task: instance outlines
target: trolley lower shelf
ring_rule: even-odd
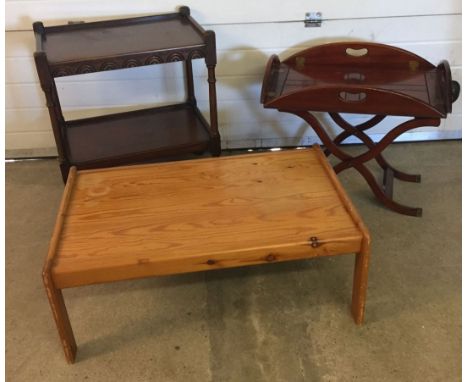
[[[71,121],[66,123],[66,132],[69,143],[68,147],[71,164],[81,168],[88,168],[99,164],[102,165],[112,158],[112,163],[117,164],[120,159],[124,163],[128,163],[129,156],[135,161],[143,161],[157,153],[165,154],[186,153],[201,151],[208,149],[210,138],[208,125],[197,108],[187,103],[134,111]]]

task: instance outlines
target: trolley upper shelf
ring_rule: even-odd
[[[33,23],[36,37],[36,55],[45,54],[55,77],[154,64],[206,57],[209,53],[206,47],[214,38],[214,33],[210,31],[205,31],[190,15],[189,7],[180,7],[179,12],[166,14],[125,19],[113,20],[46,27],[40,22]]]

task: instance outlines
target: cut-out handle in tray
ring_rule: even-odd
[[[340,91],[338,99],[339,97],[340,101],[349,103],[364,102],[368,95],[364,92],[358,92]]]
[[[345,49],[345,51],[348,56],[357,57],[362,57],[367,55],[369,51],[368,50],[367,48],[363,48],[357,49],[349,47]]]
[[[379,68],[383,69],[388,68],[397,69],[406,71],[410,68],[414,68],[419,71],[430,70],[435,68],[433,64],[413,53],[399,48],[387,45],[360,41],[349,41],[345,42],[338,42],[314,46],[299,52],[289,57],[282,62],[292,68],[297,64],[296,59],[299,58],[304,62],[305,66],[299,69],[302,72],[309,70],[314,66],[321,66],[354,65],[354,68],[363,66],[372,69]]]
[[[366,78],[364,74],[357,72],[352,72],[350,73],[345,73],[344,77],[343,77],[345,81],[356,82],[361,82],[365,81]]]

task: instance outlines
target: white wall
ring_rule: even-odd
[[[186,2],[191,8],[193,16],[207,29],[214,29],[217,37],[217,84],[220,131],[224,147],[251,147],[310,144],[319,140],[300,118],[261,107],[259,96],[264,67],[269,56],[276,53],[282,58],[311,45],[339,40],[362,40],[390,44],[409,50],[436,64],[444,58],[450,62],[454,79],[461,81],[461,0],[394,0],[390,2],[382,0],[314,1],[297,0],[289,2],[277,0],[237,1],[221,1],[195,0]],[[6,0],[6,144],[7,156],[48,155],[56,153],[44,96],[39,86],[33,61],[34,41],[31,25],[33,21],[42,20],[46,26],[64,23],[70,20],[94,20],[174,11],[180,2],[171,0],[149,1],[115,0]],[[181,65],[173,65],[161,65],[61,78],[57,82],[66,119],[74,119],[184,99]],[[451,138],[461,138],[461,100],[453,105],[453,113],[438,127],[420,128],[401,137],[405,140]],[[194,62],[195,82],[200,108],[208,116],[208,93],[203,59]],[[325,20],[320,28],[305,28],[302,20],[307,11],[321,11]],[[377,140],[400,119],[394,118],[371,131]],[[362,116],[349,116],[354,120],[361,120]]]

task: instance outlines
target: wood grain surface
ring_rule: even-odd
[[[52,267],[52,273],[55,286],[61,288],[157,275],[180,273],[320,256],[357,252],[361,250],[363,240],[368,234],[358,216],[343,197],[344,191],[337,187],[334,173],[328,169],[319,148],[248,155],[96,170],[78,171],[70,198]]]

